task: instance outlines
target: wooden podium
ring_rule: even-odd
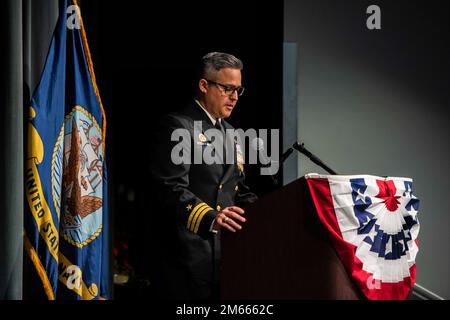
[[[225,300],[244,299],[296,300],[305,299],[366,299],[349,277],[334,250],[323,226],[318,217],[305,179],[301,178],[245,207],[247,221],[240,232],[232,233],[224,231],[222,235],[221,298]]]

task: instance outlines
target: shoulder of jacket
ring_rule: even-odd
[[[235,129],[230,123],[223,119],[222,120],[223,124],[226,130],[227,129]]]
[[[193,127],[193,119],[187,115],[177,112],[172,112],[163,116],[162,121],[164,125],[170,124],[171,125],[175,125],[187,128]]]

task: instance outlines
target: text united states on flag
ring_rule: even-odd
[[[419,222],[417,216],[419,205],[419,199],[412,193],[412,178],[382,177],[367,175],[343,176],[308,174],[306,178],[319,217],[329,232],[335,249],[346,269],[361,290],[370,299],[405,299],[414,284],[416,276],[415,258],[418,252],[418,244]]]

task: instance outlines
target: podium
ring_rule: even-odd
[[[221,300],[259,300],[366,299],[349,277],[334,250],[323,226],[316,213],[305,178],[301,178],[245,207],[247,221],[240,232],[233,233],[222,231]]]

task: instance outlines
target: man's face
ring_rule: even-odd
[[[236,104],[238,99],[238,95],[236,91],[230,94],[225,94],[224,86],[234,88],[241,87],[241,72],[239,69],[225,68],[217,72],[215,79],[206,79],[216,82],[217,84],[203,80],[205,79],[200,80],[199,85],[201,90],[204,94],[205,103],[205,107],[210,114],[216,118],[227,118],[231,115],[232,111]]]

